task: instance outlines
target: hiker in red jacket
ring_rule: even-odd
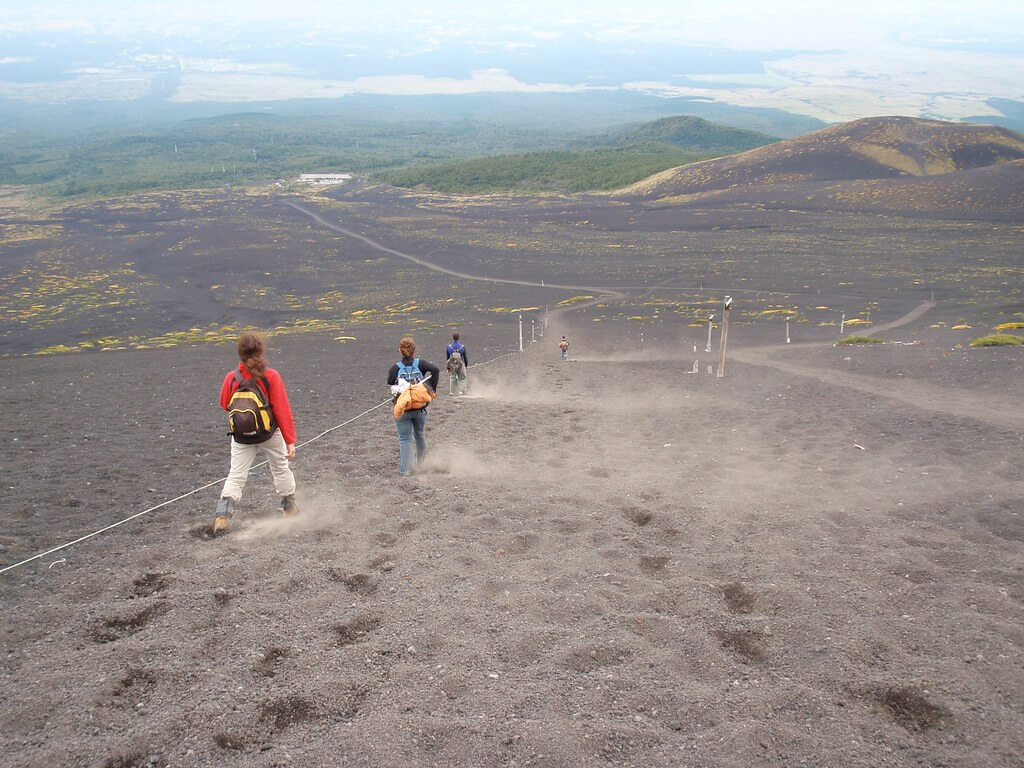
[[[261,450],[267,458],[277,494],[281,497],[282,514],[289,516],[298,513],[298,508],[294,496],[296,484],[288,462],[295,457],[296,432],[285,386],[278,371],[269,367],[264,355],[265,344],[262,336],[253,332],[244,332],[238,340],[239,367],[226,375],[220,392],[220,404],[229,414],[229,425],[236,429],[232,433],[230,470],[217,505],[213,533],[222,533],[230,528],[234,503],[240,500],[251,466]],[[235,420],[247,418],[252,422],[254,401],[259,429],[241,434]],[[239,404],[234,395],[250,390],[249,406]],[[259,408],[259,401],[270,408]]]

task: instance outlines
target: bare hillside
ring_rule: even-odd
[[[760,187],[796,183],[894,179],[933,176],[992,166],[1024,158],[1024,136],[1000,127],[951,123],[902,117],[879,117],[859,120],[828,128],[800,137],[734,155],[669,170],[624,189],[622,193],[647,199],[701,194],[740,187]]]

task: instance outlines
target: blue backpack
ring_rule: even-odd
[[[406,366],[400,359],[397,364],[398,368],[398,379],[402,379],[411,383],[415,383],[425,380],[423,374],[419,367],[420,358],[416,357],[410,366]]]

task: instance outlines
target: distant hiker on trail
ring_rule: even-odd
[[[296,434],[289,402],[283,381],[278,371],[269,367],[264,355],[265,343],[262,336],[253,332],[245,332],[239,338],[237,348],[240,361],[238,368],[228,373],[224,380],[220,395],[220,404],[228,413],[229,433],[232,437],[230,470],[217,505],[213,533],[222,533],[230,528],[234,504],[240,500],[251,466],[261,450],[267,458],[277,494],[281,497],[282,515],[295,515],[299,511],[294,496],[296,484],[288,462],[295,457]]]
[[[468,392],[468,350],[459,340],[461,335],[456,331],[452,336],[453,342],[447,346],[447,369],[450,375],[450,395],[458,395]]]
[[[559,343],[559,347],[561,351],[561,358],[563,361],[567,360],[568,355],[569,343],[566,337],[563,335]]]
[[[468,393],[468,384],[466,368],[460,353],[456,351],[449,358],[447,364],[447,369],[450,375],[449,395],[461,396],[464,391]]]
[[[448,345],[446,354],[447,358],[451,358],[453,354],[457,352],[460,353],[463,363],[467,366],[469,365],[468,352],[464,344],[460,343],[460,334],[456,332],[452,334],[453,341]]]
[[[427,419],[427,407],[436,395],[440,374],[439,367],[416,356],[416,346],[413,338],[405,337],[400,341],[399,350],[402,359],[390,367],[387,380],[395,400],[394,414],[399,443],[399,471],[402,476],[410,476],[413,465],[426,459],[427,451],[424,430]],[[415,437],[415,463],[413,459],[413,441]]]

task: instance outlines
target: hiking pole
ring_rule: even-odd
[[[723,310],[723,316],[719,356],[719,360],[716,378],[724,378],[725,360],[730,312],[732,298],[726,295]]]

